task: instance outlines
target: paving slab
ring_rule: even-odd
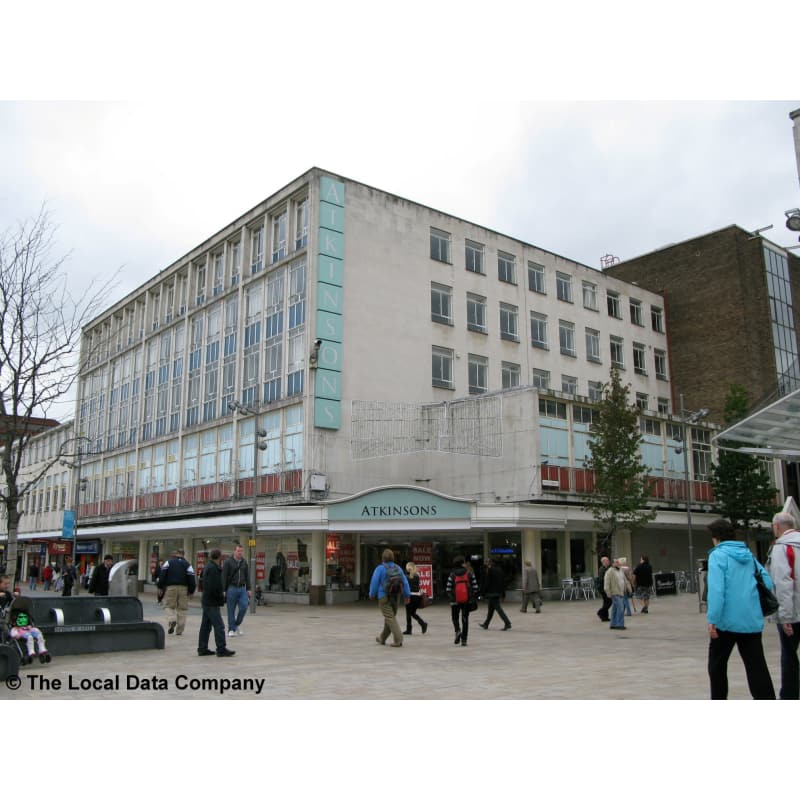
[[[454,646],[449,605],[437,602],[420,613],[430,624],[426,636],[416,627],[400,649],[375,644],[383,623],[374,602],[329,606],[269,605],[246,617],[243,636],[231,638],[228,645],[237,654],[229,659],[196,656],[201,611],[193,598],[184,635],[167,635],[165,649],[57,657],[47,666],[36,663],[21,669],[18,687],[0,684],[0,698],[35,700],[59,699],[284,700],[453,700],[462,698],[531,700],[598,699],[675,700],[708,699],[706,615],[698,613],[697,595],[683,594],[654,599],[650,614],[626,617],[627,631],[612,631],[595,616],[600,600],[552,601],[544,604],[542,614],[521,613],[516,605],[504,605],[514,627],[506,632],[496,617],[487,631],[478,626],[485,614],[485,602],[471,618],[468,647]],[[734,650],[729,667],[730,699],[749,699],[742,662]],[[765,627],[764,649],[777,692],[779,685],[779,640],[774,626]],[[164,621],[163,611],[150,595],[141,595],[146,619]]]

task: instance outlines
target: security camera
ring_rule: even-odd
[[[314,342],[314,349],[318,351],[322,345],[322,339],[317,338]]]
[[[800,231],[800,209],[797,208],[785,211],[786,221],[786,227],[790,230],[796,232]]]

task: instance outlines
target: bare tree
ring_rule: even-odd
[[[13,582],[16,572],[18,528],[21,514],[19,504],[58,458],[58,454],[25,482],[20,482],[20,470],[25,452],[33,436],[41,431],[43,421],[56,403],[69,395],[77,377],[82,328],[97,314],[114,282],[116,274],[98,289],[94,284],[77,299],[70,292],[64,267],[68,256],[52,257],[55,228],[44,205],[36,217],[24,221],[0,234],[0,406],[0,445],[4,481],[0,481],[0,503],[5,511],[8,537],[6,549],[7,568]]]

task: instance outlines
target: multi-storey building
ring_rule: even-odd
[[[711,507],[705,478],[711,458],[708,427],[694,427],[690,476],[684,475],[680,423],[675,417],[663,296],[500,233],[314,168],[235,220],[96,318],[84,331],[75,432],[84,447],[78,539],[99,539],[105,552],[138,557],[141,580],[159,557],[180,545],[200,567],[211,544],[229,551],[235,541],[251,542],[259,582],[294,599],[315,602],[353,596],[389,544],[401,559],[431,564],[434,582],[457,551],[473,557],[502,556],[512,582],[524,557],[537,563],[547,585],[595,569],[597,542],[591,519],[579,501],[592,482],[585,466],[592,409],[613,364],[619,367],[642,414],[643,457],[653,471],[658,517],[647,531],[614,543],[631,557],[645,548],[664,569],[686,568],[685,478],[692,477],[697,514]]]
[[[794,254],[734,225],[619,263],[604,272],[660,293],[669,325],[671,379],[676,394],[683,394],[688,408],[709,407],[712,420],[723,423],[725,403],[732,384],[744,385],[754,406],[783,395],[799,386],[797,332],[800,328],[800,260]],[[797,497],[799,488],[797,464],[786,463],[778,480],[783,493]]]

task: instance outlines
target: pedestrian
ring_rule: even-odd
[[[222,582],[227,601],[228,635],[230,637],[243,635],[242,624],[249,608],[249,603],[251,595],[251,587],[248,562],[243,558],[243,547],[238,543],[234,548],[233,555],[225,560],[222,569]]]
[[[502,569],[493,559],[488,559],[480,594],[488,600],[487,616],[483,623],[479,623],[480,627],[487,630],[495,611],[504,623],[502,630],[509,630],[513,626],[501,606],[501,601],[505,596],[505,581]]]
[[[401,647],[403,642],[403,636],[396,618],[401,595],[407,605],[410,600],[410,589],[408,581],[402,569],[394,563],[394,555],[392,549],[385,549],[382,554],[382,563],[375,568],[371,580],[369,590],[369,599],[377,598],[379,607],[384,621],[382,632],[376,638],[377,644],[384,645],[390,634],[393,639],[391,647]]]
[[[110,587],[110,574],[113,563],[113,556],[109,554],[105,554],[102,564],[92,569],[88,587],[88,591],[96,596],[108,596]]]
[[[72,595],[74,587],[77,581],[77,573],[71,556],[66,556],[64,562],[64,567],[62,571],[62,596],[67,597]]]
[[[453,569],[448,576],[446,587],[446,592],[451,601],[451,613],[455,636],[454,644],[466,646],[469,632],[469,616],[476,604],[478,593],[478,585],[473,571],[465,566],[465,558],[461,555],[457,555],[453,561]]]
[[[644,554],[640,556],[640,561],[633,571],[633,581],[635,588],[635,593],[642,603],[642,607],[640,613],[645,614],[649,613],[649,601],[652,590],[653,582],[653,570],[649,560],[648,556]]]
[[[220,549],[214,547],[209,554],[209,559],[203,571],[202,592],[202,616],[198,641],[198,656],[205,656],[214,655],[214,651],[208,648],[210,633],[213,628],[215,638],[216,652],[217,657],[230,657],[236,653],[226,648],[225,629],[220,609],[225,603],[225,594],[223,590]]]
[[[412,635],[412,618],[416,620],[420,626],[424,635],[427,631],[428,623],[419,616],[417,612],[421,606],[422,598],[422,594],[420,590],[420,577],[415,564],[409,561],[406,565],[406,570],[410,591],[410,602],[405,606],[406,614],[406,628],[404,635]]]
[[[605,593],[604,582],[605,574],[611,565],[611,561],[607,556],[603,556],[600,561],[601,565],[598,574],[598,589],[601,595],[603,601],[601,607],[597,612],[599,619],[604,622],[609,622],[609,610],[612,604],[611,598]]]
[[[188,597],[194,593],[196,586],[196,581],[194,571],[191,565],[185,558],[184,549],[176,549],[171,557],[164,562],[157,585],[159,589],[165,589],[163,602],[168,623],[168,634],[182,635],[185,627],[188,604]]]
[[[530,560],[524,560],[522,591],[522,603],[520,611],[526,614],[529,601],[533,603],[536,613],[541,613],[541,604],[542,606],[540,581],[537,571]]]
[[[49,592],[53,578],[53,569],[52,565],[48,562],[45,566],[43,570],[43,590]]]
[[[781,650],[781,685],[779,696],[781,700],[800,699],[800,665],[798,661],[798,646],[800,642],[800,579],[797,574],[800,570],[800,533],[795,526],[793,516],[786,512],[780,512],[773,517],[772,525],[776,540],[768,557],[766,566],[775,586],[774,590],[779,603],[779,608],[773,619],[777,624]]]
[[[624,598],[626,593],[630,588],[630,584],[620,566],[620,559],[615,557],[610,567],[604,573],[604,591],[611,601],[610,629],[625,630],[624,619]]]
[[[628,583],[628,587],[623,598],[624,615],[631,616],[636,610],[635,601],[632,601],[633,594],[632,581],[632,573],[625,557],[620,557],[619,559],[620,569],[625,576]]]
[[[758,571],[767,587],[772,589],[773,584],[769,575],[754,557],[744,542],[736,541],[733,526],[728,520],[720,519],[707,526],[714,546],[708,557],[708,590],[707,617],[709,638],[708,670],[712,700],[725,700],[728,694],[727,664],[732,650],[736,646],[744,664],[749,689],[753,699],[775,699],[774,689],[763,651],[762,636],[764,621],[754,574]]]
[[[38,586],[39,568],[38,564],[32,563],[29,568],[29,589],[33,591],[37,590]]]

